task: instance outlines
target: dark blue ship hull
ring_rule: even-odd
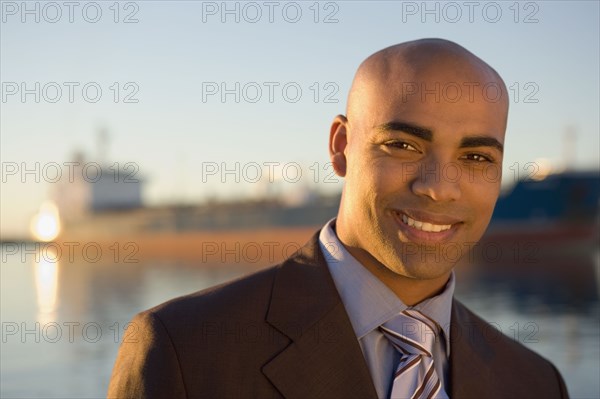
[[[524,241],[532,242],[538,246],[555,246],[559,249],[568,247],[598,249],[598,232],[600,224],[600,171],[573,171],[548,176],[542,180],[529,180],[519,181],[510,192],[499,198],[487,233],[483,239],[489,242]]]

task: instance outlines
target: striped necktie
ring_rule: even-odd
[[[428,398],[447,399],[448,397],[442,386],[435,369],[432,354],[433,346],[440,329],[437,323],[420,312],[413,309],[407,309],[379,327],[381,331],[401,355],[399,364],[395,372],[390,399],[423,399]]]

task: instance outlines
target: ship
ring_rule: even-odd
[[[484,238],[488,242],[502,243],[509,241],[533,242],[541,247],[563,251],[583,251],[597,249],[599,244],[600,218],[600,172],[589,170],[585,171],[569,171],[549,174],[540,179],[530,179],[518,181],[510,190],[500,197],[496,205],[490,225]]]
[[[233,262],[265,265],[282,260],[304,244],[314,232],[337,214],[341,193],[325,195],[308,190],[294,196],[294,202],[281,196],[265,196],[253,200],[243,199],[224,201],[209,200],[198,204],[147,206],[142,201],[143,178],[130,179],[130,171],[113,167],[105,170],[92,181],[80,177],[57,185],[53,197],[60,216],[61,233],[57,242],[93,242],[104,247],[129,246],[140,260],[157,259],[218,264]],[[585,253],[598,249],[600,218],[600,174],[596,171],[567,171],[545,175],[541,178],[520,180],[498,199],[489,227],[478,248],[489,250],[496,246],[504,252],[524,257],[540,252]],[[75,160],[75,177],[86,175],[77,171],[86,167],[84,159],[80,157]]]

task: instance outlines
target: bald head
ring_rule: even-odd
[[[410,95],[420,96],[425,101],[434,101],[444,96],[452,101],[473,100],[474,95],[487,96],[488,99],[508,107],[507,91],[503,81],[497,72],[485,62],[463,47],[451,41],[440,39],[422,39],[392,46],[379,51],[368,57],[360,66],[356,74],[349,94],[346,114],[350,120],[363,117],[365,112],[372,112],[365,103],[372,96],[389,96],[400,91],[404,99]],[[481,92],[484,86],[488,92]]]

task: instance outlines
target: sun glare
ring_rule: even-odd
[[[31,231],[33,235],[37,240],[46,242],[54,240],[60,234],[60,221],[57,207],[51,202],[46,202],[41,205],[39,212],[33,217],[31,224]]]

